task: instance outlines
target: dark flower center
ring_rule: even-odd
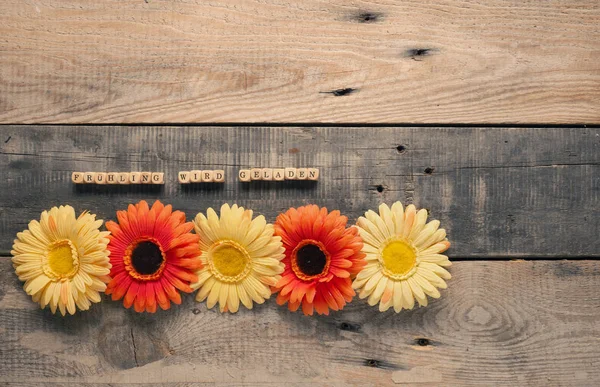
[[[155,243],[148,241],[142,241],[136,245],[131,255],[131,263],[134,269],[140,274],[147,275],[156,273],[162,265],[164,258],[161,250]]]
[[[318,246],[311,244],[306,244],[296,251],[296,260],[299,270],[307,276],[314,276],[322,273],[327,263],[327,258],[325,254]]]

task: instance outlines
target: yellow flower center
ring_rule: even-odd
[[[211,247],[210,254],[210,264],[216,277],[225,282],[235,282],[240,280],[246,276],[250,269],[250,257],[246,250],[240,245],[234,241],[227,240],[217,242]]]
[[[56,279],[67,278],[71,278],[77,271],[79,267],[79,257],[76,249],[70,240],[64,240],[56,241],[49,245],[45,261],[43,267],[45,273],[48,277]]]
[[[393,278],[398,279],[404,279],[412,275],[417,263],[417,254],[415,248],[408,242],[401,240],[393,240],[388,242],[382,250],[380,260],[384,268],[384,273]]]

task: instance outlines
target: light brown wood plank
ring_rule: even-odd
[[[84,383],[187,385],[202,383],[258,385],[342,385],[379,386],[399,383],[466,386],[470,385],[591,386],[600,384],[600,323],[600,296],[597,290],[600,273],[600,261],[455,262],[451,269],[453,277],[442,296],[427,307],[397,314],[391,312],[381,313],[360,300],[354,300],[347,308],[330,316],[306,317],[279,307],[271,300],[251,311],[244,310],[234,315],[222,314],[195,302],[192,295],[184,296],[184,304],[154,315],[139,315],[106,298],[89,311],[67,318],[56,317],[42,310],[24,294],[7,258],[1,258],[0,266],[0,382],[75,384]]]
[[[79,211],[90,210],[103,219],[115,219],[115,211],[143,198],[152,201],[158,198],[193,216],[209,207],[218,208],[225,202],[237,203],[265,215],[269,221],[290,207],[311,203],[342,211],[353,222],[366,211],[397,200],[429,209],[431,216],[440,220],[453,244],[449,252],[451,257],[473,258],[492,257],[600,257],[600,205],[600,129],[423,128],[376,128],[148,127],[36,127],[0,126],[0,173],[5,177],[0,196],[0,251],[9,252],[16,233],[24,229],[31,219],[38,219],[42,210],[64,203],[72,204]],[[73,185],[70,180],[72,171],[118,172],[137,171],[165,171],[165,186]],[[238,170],[250,167],[317,166],[322,173],[318,182],[238,182]],[[177,181],[178,170],[225,169],[225,184],[180,185]]]
[[[259,0],[176,1],[154,0],[57,0],[39,1],[1,0],[0,5],[0,123],[306,122],[326,123],[600,123],[600,3],[595,0],[514,1],[500,0],[319,1]]]

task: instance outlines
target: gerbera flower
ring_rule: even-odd
[[[194,220],[195,230],[200,236],[200,245],[203,267],[198,273],[198,280],[191,285],[194,289],[200,288],[196,297],[197,302],[201,302],[207,299],[207,307],[212,309],[218,301],[220,312],[238,312],[240,301],[247,309],[252,309],[254,302],[261,304],[271,296],[270,286],[276,285],[283,270],[283,248],[280,237],[274,236],[273,225],[267,223],[262,215],[252,219],[253,212],[235,205],[222,204],[219,217],[211,207],[207,211],[207,217],[200,212]]]
[[[20,280],[25,281],[24,288],[27,294],[32,296],[33,301],[38,303],[42,309],[49,305],[52,313],[58,309],[63,316],[68,312],[72,315],[78,310],[88,310],[91,304],[102,301],[99,293],[105,290],[111,266],[109,262],[107,246],[109,233],[98,231],[104,221],[95,219],[95,215],[84,212],[76,219],[73,207],[67,206],[54,207],[49,211],[42,212],[40,221],[32,220],[25,231],[18,233],[11,252],[13,265]]]
[[[155,312],[158,304],[163,310],[170,309],[170,303],[181,304],[181,297],[179,291],[192,292],[190,283],[198,280],[195,272],[202,265],[199,257],[201,253],[198,247],[199,236],[190,233],[194,223],[185,222],[185,214],[180,211],[172,211],[171,205],[164,206],[160,201],[156,201],[150,209],[144,200],[134,206],[130,204],[127,211],[117,211],[118,224],[110,221],[105,224],[111,234],[108,248],[111,252],[110,259],[112,264],[111,279],[105,293],[111,295],[113,300],[123,299],[124,307],[129,308],[133,305],[136,312]]]
[[[426,224],[427,210],[422,209],[417,212],[414,205],[407,206],[405,212],[401,202],[395,202],[390,209],[386,204],[380,205],[378,214],[370,210],[358,219],[357,225],[364,242],[363,251],[366,255],[367,265],[357,276],[352,287],[358,290],[360,299],[368,297],[368,302],[372,307],[378,303],[380,311],[384,311],[393,306],[396,313],[403,309],[413,309],[416,300],[422,307],[428,304],[427,295],[434,298],[439,298],[440,294],[437,288],[445,289],[447,286],[444,279],[450,279],[452,275],[441,266],[450,266],[451,262],[441,253],[447,250],[450,246],[444,229],[439,229],[440,221],[433,220]]]
[[[328,212],[326,208],[320,208],[314,204],[296,208],[291,208],[278,216],[275,225],[275,234],[281,236],[285,249],[285,270],[280,281],[275,285],[275,290],[279,292],[277,299],[279,306],[288,303],[289,310],[296,311],[301,305],[304,315],[312,315],[314,309],[319,314],[328,314],[330,309],[338,311],[343,308],[347,302],[351,301],[355,293],[351,286],[351,278],[359,272],[365,264],[364,255],[361,251],[363,244],[356,228],[346,228],[347,218],[338,211]]]

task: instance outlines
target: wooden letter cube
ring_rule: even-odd
[[[200,170],[193,170],[190,172],[190,176],[189,181],[192,183],[197,183],[201,182],[202,171]]]
[[[124,172],[122,173],[118,173],[118,183],[121,184],[130,184],[129,175],[129,173],[128,172]]]
[[[203,170],[202,172],[202,176],[201,181],[204,182],[213,182],[213,180],[214,174],[212,170]]]
[[[225,177],[224,170],[215,170],[214,173],[214,182],[216,182],[221,183],[225,181]]]
[[[273,170],[270,168],[263,168],[262,171],[262,180],[269,181],[273,180]]]
[[[285,169],[274,169],[273,172],[273,180],[277,181],[281,181],[285,180]]]
[[[239,170],[239,180],[243,182],[250,182],[251,180],[251,172],[250,170],[242,169],[243,170]]]
[[[151,181],[152,173],[150,172],[141,172],[140,181],[141,184],[150,184],[153,182]]]
[[[117,184],[118,182],[118,173],[114,172],[109,172],[108,174],[107,172],[107,176],[106,180],[107,184]]]
[[[164,173],[160,172],[152,172],[151,174],[151,178],[152,184],[164,184]]]
[[[95,176],[94,180],[96,184],[106,184],[106,180],[107,174],[105,173],[96,173]]]
[[[129,176],[129,180],[131,184],[140,184],[141,182],[141,172],[130,172]]]
[[[318,180],[319,176],[319,169],[315,168],[309,168],[308,171],[308,180],[312,180],[314,181]]]
[[[308,172],[307,168],[298,168],[297,171],[297,179],[300,180],[306,180],[308,176]]]
[[[190,172],[188,171],[180,171],[178,174],[178,181],[182,184],[186,184],[190,182]]]
[[[285,179],[288,180],[296,180],[297,178],[297,172],[296,168],[285,168]]]
[[[95,172],[85,172],[84,175],[84,181],[82,181],[86,184],[94,184],[95,180]]]
[[[254,180],[261,180],[262,178],[262,169],[258,168],[255,168],[251,169],[251,179]]]
[[[72,172],[72,176],[71,178],[73,183],[78,184],[80,184],[84,182],[84,174],[81,172]]]

